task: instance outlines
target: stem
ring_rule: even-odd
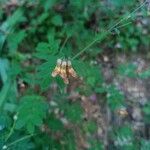
[[[131,16],[133,14],[141,8],[147,3],[147,0],[146,0],[141,4],[139,6],[126,16],[126,15],[111,27],[107,29],[109,30],[105,31],[106,35],[113,30],[115,29],[113,28],[118,28],[116,26],[123,22],[123,21],[128,20]],[[94,40],[79,52],[74,56],[73,56],[71,60],[72,60],[78,57],[90,47],[96,43],[96,42],[100,40],[101,39],[97,38]],[[103,39],[106,37],[105,35]],[[124,25],[122,25],[122,26],[126,26]],[[121,27],[121,24],[120,26],[119,27]]]
[[[7,137],[6,138],[5,142],[8,140],[13,133],[15,126],[16,121],[14,121],[14,122]]]
[[[72,56],[72,60],[78,57],[79,56],[90,47],[98,41],[98,39],[96,39],[93,41],[84,48],[78,53],[73,57]]]
[[[16,141],[13,142],[5,146],[7,146],[8,147],[13,145],[19,142],[27,139],[33,136],[38,135],[36,134],[30,134],[32,135],[28,135],[16,140]]]
[[[126,15],[116,23],[111,27],[107,30],[110,32],[114,29],[114,28],[125,20],[128,20],[132,15],[133,14],[141,8],[148,2],[146,1],[143,2],[143,3],[139,5],[139,6],[126,16]]]
[[[129,22],[127,23],[116,27],[116,29],[121,28],[128,25],[132,23],[133,22]]]
[[[68,35],[60,48],[59,53],[61,53],[65,45],[69,38]]]

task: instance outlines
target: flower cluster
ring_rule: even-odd
[[[77,75],[74,69],[73,68],[70,60],[64,60],[58,59],[57,62],[56,66],[52,73],[52,77],[56,77],[58,75],[62,78],[65,84],[69,84],[69,77],[71,76],[75,78],[77,77]]]

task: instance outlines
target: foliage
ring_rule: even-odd
[[[141,7],[137,8],[135,12],[130,14],[130,10],[135,9],[138,4],[137,0],[110,0],[106,1],[92,0],[64,0],[60,1],[56,0],[29,0],[16,1],[1,0],[0,5],[0,102],[0,149],[22,150],[26,149],[57,150],[66,150],[87,149],[91,150],[112,149],[119,149],[132,150],[137,149],[148,150],[150,146],[149,140],[142,136],[132,129],[132,117],[121,119],[123,125],[114,122],[119,118],[116,114],[122,107],[132,107],[133,103],[129,101],[123,92],[115,85],[113,81],[107,81],[103,70],[114,63],[108,60],[103,60],[103,56],[107,55],[115,62],[116,56],[122,54],[129,56],[140,55],[149,59],[150,35],[148,34],[149,30],[146,3]],[[116,76],[127,78],[143,80],[148,80],[150,76],[150,69],[145,69],[138,73],[138,66],[131,62],[116,64],[111,69]],[[60,77],[53,78],[51,74],[54,69],[59,58],[66,60],[71,60],[72,66],[79,76],[75,79],[69,79],[70,84],[66,86]],[[145,125],[149,125],[150,109],[150,104],[148,102],[142,105],[143,121]],[[113,26],[116,21],[121,19],[120,24]],[[107,126],[103,125],[102,121],[106,122]],[[98,105],[98,112],[94,109]],[[106,128],[107,131],[100,131]],[[95,96],[92,100],[91,95]]]

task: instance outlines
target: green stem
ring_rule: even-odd
[[[93,41],[84,48],[78,53],[73,57],[72,56],[72,60],[78,57],[79,56],[90,47],[98,41],[98,39],[96,39]]]
[[[127,15],[126,15],[116,23],[111,27],[107,30],[110,32],[118,25],[124,21],[129,19],[132,15],[145,5],[147,2],[148,1],[145,1],[142,3],[135,9],[130,13]]]
[[[96,42],[100,40],[101,41],[107,36],[109,32],[110,32],[116,28],[117,28],[118,25],[124,21],[129,19],[131,16],[133,14],[138,11],[138,10],[144,6],[146,6],[144,5],[148,2],[146,1],[143,2],[143,3],[139,5],[139,6],[126,16],[125,16],[116,23],[106,31],[104,32],[106,33],[103,39],[101,37],[100,39],[98,38],[95,39],[84,48],[78,53],[74,56],[73,56],[71,60],[72,60],[78,57],[83,53],[89,48],[95,44]]]
[[[32,135],[28,135],[16,140],[16,141],[13,142],[5,146],[9,147],[17,143],[32,137],[33,136],[38,135],[36,134],[30,134]]]
[[[6,138],[5,142],[10,138],[14,131],[15,126],[16,122],[15,120],[11,128],[9,133]]]
[[[59,51],[59,53],[61,53],[65,45],[69,38],[68,36],[67,36],[61,47]]]
[[[132,23],[133,22],[130,22],[126,23],[122,25],[117,26],[116,29],[124,27]]]

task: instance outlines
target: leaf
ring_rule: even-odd
[[[1,108],[3,104],[6,100],[8,92],[9,92],[10,86],[11,85],[10,81],[7,80],[7,81],[4,85],[1,91],[0,92],[0,108]]]
[[[40,57],[40,55],[44,57],[48,56],[46,55],[51,55],[57,53],[59,48],[60,40],[57,40],[55,39],[53,34],[48,34],[48,43],[46,42],[42,42],[38,43],[37,48],[36,46],[37,54],[35,55],[39,55]],[[42,60],[42,57],[41,58]]]
[[[114,137],[115,135],[114,139],[115,137],[114,141],[115,139],[115,144],[116,146],[124,149],[125,150],[129,149],[133,150],[132,149],[134,145],[133,144],[133,133],[131,127],[127,126],[123,126],[121,127],[116,129],[115,133]]]
[[[95,139],[91,139],[89,140],[90,146],[89,150],[104,150],[104,145],[99,141]]]
[[[15,51],[17,50],[19,45],[26,36],[26,35],[25,31],[20,31],[16,33],[13,33],[9,34],[7,39],[8,45],[10,52],[11,53],[17,52]]]
[[[35,145],[28,139],[27,139],[20,141],[16,143],[13,145],[11,145],[11,150],[31,150],[35,149]],[[20,138],[22,137],[17,137]]]
[[[8,34],[14,27],[18,22],[20,22],[23,15],[23,11],[21,9],[17,9],[4,23],[0,26],[0,29],[4,32],[0,32],[0,52],[1,52],[3,45],[6,39]]]
[[[48,127],[49,125],[50,130],[54,131],[58,131],[59,129],[59,131],[63,130],[63,125],[61,121],[58,119],[54,117],[56,116],[50,115],[48,123]]]
[[[1,131],[6,128],[9,128],[11,125],[11,119],[5,114],[1,113],[0,120],[0,131]]]
[[[38,79],[37,82],[41,87],[43,89],[47,89],[49,87],[50,83],[54,78],[51,77],[51,74],[53,70],[55,67],[57,59],[57,57],[53,56],[48,56],[49,59],[47,60],[48,61],[38,66],[37,71],[38,73],[36,78]]]
[[[62,17],[59,15],[55,15],[51,20],[52,23],[56,26],[62,26],[63,22]]]
[[[150,77],[150,69],[147,70],[141,73],[139,73],[139,77],[143,79],[146,79]]]
[[[67,117],[67,119],[74,123],[80,123],[82,119],[83,110],[82,109],[79,103],[68,104],[68,102],[63,108],[65,116]]]
[[[49,52],[50,52],[50,45],[49,44],[44,42],[40,42],[40,44],[39,42],[36,48],[37,51],[41,51],[42,52],[43,50],[44,53]]]
[[[64,147],[65,147],[66,150],[76,150],[77,148],[75,140],[75,137],[72,131],[67,131],[64,133],[63,140],[65,143]]]
[[[23,18],[23,13],[22,9],[17,9],[5,22],[1,25],[1,29],[4,31],[9,31],[20,21],[21,21],[22,16]]]
[[[15,104],[11,103],[5,103],[4,106],[4,110],[7,111],[11,112],[15,112],[15,111],[17,107]]]
[[[150,119],[150,103],[147,103],[142,109],[142,110],[144,114],[144,119],[146,123],[149,123],[150,121],[149,117]]]
[[[107,102],[109,106],[113,111],[123,106],[124,104],[124,96],[122,92],[121,94],[121,90],[120,92],[117,88],[113,86],[109,86],[107,89]]]
[[[85,123],[84,126],[85,132],[89,132],[92,133],[96,132],[97,128],[97,126],[95,122],[93,121],[89,121]]]
[[[41,5],[43,5],[45,11],[47,11],[53,7],[56,2],[56,0],[50,0],[44,1],[46,0],[41,0]]]
[[[123,64],[119,65],[118,69],[118,73],[123,76],[126,76],[132,78],[137,77],[137,73],[136,72],[137,66],[133,64],[128,64],[130,63],[126,64]]]
[[[74,67],[78,75],[79,76],[84,78],[87,84],[91,86],[91,87],[95,87],[96,84],[101,84],[103,82],[103,78],[100,70],[98,67],[90,65],[86,62],[79,61],[75,60],[72,61],[73,67],[73,69]]]
[[[46,115],[46,111],[47,107],[45,102],[43,101],[43,97],[36,95],[28,95],[24,96],[21,100],[21,101],[18,112],[18,118],[16,124],[16,129],[19,129],[23,127],[26,127],[28,132],[31,133],[33,133],[35,129],[35,126],[39,126],[42,125],[43,119],[44,119]]]
[[[3,83],[5,83],[7,81],[8,77],[9,63],[10,62],[6,59],[1,59],[0,57],[0,75],[2,79]]]

